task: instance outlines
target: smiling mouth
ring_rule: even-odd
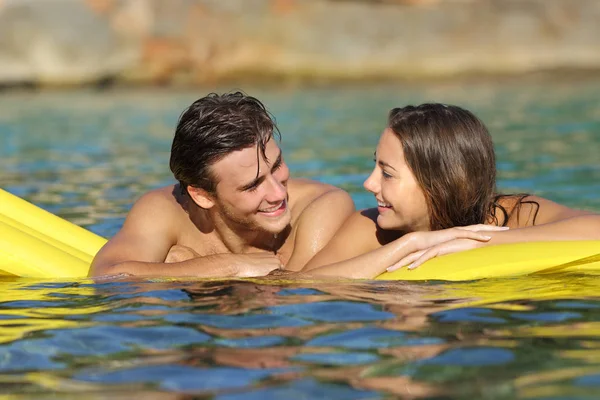
[[[391,204],[386,203],[382,201],[377,200],[378,209],[379,208],[391,209],[392,208]]]
[[[271,216],[278,216],[282,214],[287,208],[287,202],[288,201],[284,200],[282,202],[272,207],[262,209],[258,210],[258,212],[264,215]]]

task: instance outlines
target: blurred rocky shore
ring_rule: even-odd
[[[38,84],[43,85],[86,84],[102,82],[185,85],[255,79],[344,80],[389,79],[426,79],[469,74],[509,74],[534,71],[573,69],[600,70],[600,0],[221,0],[0,0],[0,85]]]

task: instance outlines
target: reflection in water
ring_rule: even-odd
[[[181,280],[165,281],[125,280],[114,282],[60,282],[17,279],[3,281],[0,320],[3,334],[0,349],[0,380],[20,383],[3,389],[4,393],[81,392],[95,393],[108,388],[115,393],[172,393],[213,394],[220,398],[309,395],[331,398],[376,398],[389,393],[407,398],[483,396],[508,399],[555,390],[567,396],[578,394],[580,386],[593,391],[600,368],[597,355],[600,345],[600,304],[596,299],[600,284],[594,277],[549,276],[456,283],[435,283],[302,281],[283,283],[278,279],[210,281]],[[573,288],[569,291],[554,290],[560,286]]]
[[[330,399],[419,398],[597,398],[600,392],[600,284],[593,276],[547,275],[457,283],[312,280],[291,281],[283,276],[246,280],[138,280],[62,282],[4,278],[0,283],[0,395],[38,397],[51,394],[57,398],[122,399],[179,399],[326,398]],[[490,126],[497,148],[501,190],[534,192],[575,207],[600,210],[600,169],[597,164],[600,147],[599,81],[576,82],[474,83],[348,88],[308,89],[301,91],[245,89],[265,101],[277,118],[282,131],[285,156],[293,173],[339,185],[350,191],[359,208],[372,204],[372,197],[361,188],[372,165],[372,154],[390,107],[427,101],[454,103],[472,109]],[[4,93],[0,97],[0,186],[107,238],[116,232],[135,197],[149,189],[173,182],[167,165],[172,131],[181,110],[204,93],[155,91],[121,92]]]

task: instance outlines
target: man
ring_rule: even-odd
[[[332,186],[312,181],[289,178],[289,171],[274,137],[279,131],[263,104],[257,99],[238,92],[224,95],[211,94],[194,102],[180,117],[171,149],[170,169],[180,183],[148,192],[134,204],[121,229],[97,254],[92,264],[91,275],[128,274],[142,276],[248,277],[265,275],[276,269],[299,271],[329,240],[355,208],[347,192]]]

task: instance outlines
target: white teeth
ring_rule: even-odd
[[[391,204],[386,203],[379,201],[377,201],[378,206],[383,207],[391,208]]]
[[[282,206],[283,202],[282,202],[277,205],[273,207],[265,209],[261,209],[259,210],[260,212],[269,213],[276,211]]]

